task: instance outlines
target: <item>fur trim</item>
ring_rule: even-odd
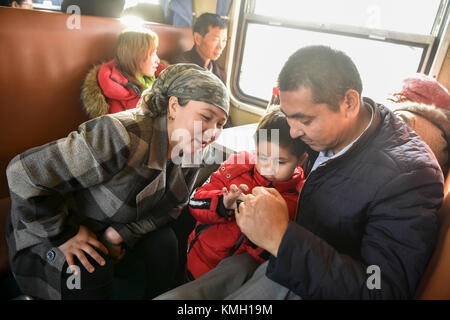
[[[102,64],[93,66],[86,76],[81,89],[81,101],[83,108],[89,117],[89,118],[93,118],[108,114],[109,110],[109,106],[98,83],[97,76],[100,68]]]
[[[414,102],[404,102],[395,104],[392,109],[394,113],[399,113],[399,111],[408,111],[423,117],[430,121],[440,129],[444,134],[449,145],[450,143],[450,111],[430,105],[422,104]]]
[[[450,152],[450,111],[430,105],[407,101],[402,103],[397,103],[392,106],[393,112],[399,117],[427,143],[435,154],[443,172],[446,174],[449,166]],[[424,121],[421,118],[428,122],[428,126]]]

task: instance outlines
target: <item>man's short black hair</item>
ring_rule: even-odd
[[[218,14],[210,13],[204,13],[198,17],[193,27],[193,32],[195,33],[196,32],[200,34],[201,34],[203,38],[209,31],[209,27],[218,27],[221,29],[226,29],[227,27],[226,20],[219,15]]]
[[[283,67],[278,77],[279,85],[281,91],[294,91],[302,87],[310,88],[312,96],[313,102],[317,104],[322,103],[326,103],[335,111],[339,108],[339,104],[344,97],[347,90],[352,89],[358,92],[361,98],[362,88],[362,82],[358,71],[355,65],[349,56],[343,52],[326,46],[318,45],[301,48],[291,55]]]

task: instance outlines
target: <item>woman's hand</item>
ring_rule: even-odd
[[[108,254],[108,249],[99,241],[97,239],[96,235],[92,232],[86,227],[82,225],[80,225],[78,232],[76,235],[58,247],[64,253],[67,262],[69,266],[75,265],[74,260],[75,255],[88,272],[92,273],[95,269],[92,265],[88,260],[85,253],[89,254],[98,264],[102,266],[105,264],[105,260],[94,248],[99,250],[106,255]]]
[[[112,227],[108,227],[105,231],[102,238],[102,242],[108,250],[109,254],[109,255],[112,259],[114,263],[116,263],[121,260],[124,256],[126,251],[122,246],[123,240],[119,233],[113,228]]]
[[[238,188],[235,184],[231,184],[229,192],[225,186],[222,190],[223,194],[223,203],[225,208],[228,209],[236,209],[236,200],[238,200],[242,194],[243,191],[248,191],[249,189],[247,185],[245,184],[241,184]]]

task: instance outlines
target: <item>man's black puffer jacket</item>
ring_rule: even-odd
[[[330,160],[310,173],[300,195],[296,222],[290,222],[284,235],[276,257],[271,257],[267,270],[268,277],[293,291],[304,299],[411,299],[434,249],[438,230],[436,214],[442,203],[443,195],[443,174],[432,151],[421,139],[387,108],[368,99],[364,99],[366,107],[371,107],[375,114],[373,123],[354,145],[340,157]],[[380,289],[374,288],[376,272],[367,267],[375,265],[380,268]],[[318,153],[310,153],[310,167]]]

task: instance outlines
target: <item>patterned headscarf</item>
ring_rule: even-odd
[[[161,73],[151,88],[144,91],[139,101],[137,106],[150,112],[153,118],[167,113],[168,101],[171,96],[183,99],[201,101],[211,104],[221,109],[228,115],[229,111],[229,95],[227,90],[221,80],[212,73],[206,69],[194,64],[176,64],[170,66]]]

